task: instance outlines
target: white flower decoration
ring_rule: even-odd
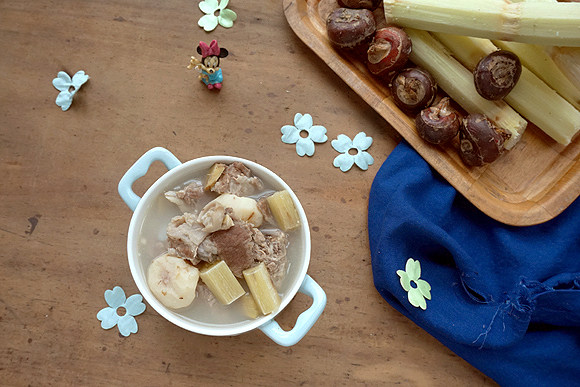
[[[361,170],[367,170],[369,165],[374,164],[374,159],[366,150],[372,145],[373,139],[367,136],[364,132],[361,132],[356,135],[352,141],[348,136],[341,134],[336,139],[331,142],[333,148],[342,154],[336,157],[332,164],[343,172],[348,171],[355,163]],[[356,154],[350,154],[349,150],[356,150]]]
[[[53,79],[52,83],[55,88],[60,91],[55,101],[57,105],[61,107],[62,111],[68,110],[72,103],[73,97],[83,84],[87,82],[90,77],[81,70],[74,74],[72,78],[64,71],[60,71],[57,75],[57,77]]]
[[[408,292],[408,301],[415,307],[419,307],[424,310],[426,310],[426,303],[425,299],[431,300],[431,292],[430,294],[431,287],[427,281],[420,279],[421,273],[420,261],[409,258],[406,263],[405,271],[399,270],[396,272],[400,278],[400,283],[404,290]]]
[[[218,23],[224,28],[228,28],[232,27],[234,22],[237,18],[237,14],[233,11],[226,8],[230,0],[204,0],[199,3],[200,10],[206,14],[198,20],[198,26],[203,27],[206,32],[214,30],[217,27]],[[218,10],[218,16],[214,15]]]
[[[284,143],[291,144],[296,144],[296,148],[297,154],[301,157],[305,155],[310,156],[314,155],[315,147],[314,143],[324,143],[328,139],[326,135],[327,130],[325,127],[317,125],[313,126],[313,120],[310,114],[303,115],[297,112],[294,118],[294,126],[290,125],[286,125],[281,128],[282,137],[281,138]],[[306,132],[308,137],[302,137],[300,132]]]

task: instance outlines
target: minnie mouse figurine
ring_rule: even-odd
[[[188,69],[195,68],[200,70],[201,72],[199,79],[207,85],[208,89],[221,89],[223,80],[222,70],[219,68],[220,58],[225,58],[229,54],[227,49],[219,47],[216,40],[212,40],[209,45],[202,41],[201,40],[197,48],[197,52],[203,56],[201,62],[192,56]]]

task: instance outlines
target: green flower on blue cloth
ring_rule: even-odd
[[[81,70],[74,74],[72,78],[64,71],[60,71],[57,75],[57,77],[53,79],[52,83],[55,88],[60,91],[55,102],[64,112],[70,108],[74,96],[81,86],[88,81],[90,77]]]
[[[409,258],[406,263],[405,271],[399,270],[396,272],[400,278],[400,283],[404,290],[408,292],[408,301],[415,307],[419,307],[424,310],[426,310],[426,303],[425,299],[431,300],[431,287],[427,281],[420,279],[421,273],[421,266],[419,261],[412,258]]]
[[[137,333],[138,329],[137,323],[134,317],[139,315],[145,311],[146,307],[142,300],[142,295],[136,294],[126,298],[125,293],[121,287],[116,286],[111,290],[106,290],[104,294],[105,300],[109,306],[99,311],[96,318],[101,321],[101,327],[104,329],[110,329],[117,325],[120,333],[124,336],[128,336],[132,333]],[[125,312],[122,316],[118,312],[121,307]]]
[[[336,157],[332,164],[343,172],[348,171],[355,163],[361,170],[367,170],[369,165],[374,164],[374,159],[366,150],[371,146],[373,141],[372,137],[368,137],[364,132],[359,132],[352,141],[348,136],[341,134],[336,139],[331,142],[333,148],[342,154]],[[356,151],[356,154],[350,154],[351,149],[352,150]]]
[[[287,144],[296,144],[296,151],[299,156],[313,156],[315,149],[315,143],[324,143],[328,139],[326,135],[327,129],[323,126],[313,125],[313,120],[311,114],[304,114],[296,113],[294,120],[294,125],[286,125],[281,128],[282,135],[281,140]],[[301,134],[307,134],[307,137],[302,137]]]
[[[225,28],[231,28],[234,22],[237,18],[237,14],[233,11],[226,8],[230,0],[204,0],[199,3],[200,10],[206,14],[198,20],[198,25],[203,28],[207,32],[214,30],[218,24]]]

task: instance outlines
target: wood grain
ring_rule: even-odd
[[[285,0],[285,14],[295,33],[337,74],[404,137],[444,178],[477,207],[492,218],[510,225],[521,226],[533,225],[550,220],[560,213],[580,195],[580,141],[578,137],[566,147],[556,143],[531,123],[518,144],[493,163],[483,167],[467,168],[460,159],[454,145],[434,146],[423,141],[416,132],[412,118],[403,113],[393,102],[385,83],[372,76],[363,64],[351,54],[338,51],[332,47],[326,36],[325,20],[330,12],[338,6],[335,0]],[[380,9],[375,12],[378,21],[382,15]]]
[[[0,383],[4,386],[108,386],[135,385],[270,386],[459,385],[483,386],[495,384],[384,302],[373,286],[366,226],[368,194],[374,176],[401,137],[380,115],[354,92],[296,37],[286,22],[281,1],[232,0],[229,7],[239,14],[233,28],[204,33],[196,24],[201,14],[195,1],[176,0],[76,1],[68,0],[0,1],[0,175]],[[126,258],[127,230],[132,213],[117,195],[117,183],[125,171],[142,153],[155,146],[167,147],[182,161],[205,155],[228,154],[254,160],[277,172],[297,192],[310,221],[313,250],[309,273],[326,291],[329,302],[319,321],[299,344],[291,348],[277,346],[258,330],[235,337],[210,337],[194,334],[172,325],[149,308],[138,318],[139,332],[123,339],[115,329],[104,331],[95,316],[106,305],[102,293],[119,284],[129,295],[137,292]],[[331,164],[337,154],[328,143],[317,145],[313,158],[298,158],[293,147],[280,142],[280,127],[291,123],[295,112],[312,114],[315,124],[326,125],[330,140],[343,132],[351,137],[363,130],[375,140],[370,150],[376,162],[365,172],[355,169],[343,174]],[[215,39],[231,53],[222,62],[225,86],[220,93],[209,92],[186,67],[199,41]],[[70,110],[63,113],[54,101],[58,92],[50,83],[60,69],[73,73],[82,68],[92,77],[77,94]],[[287,330],[310,300],[298,295],[278,319]],[[141,193],[164,172],[164,166],[155,163],[147,175],[136,183],[135,190]]]

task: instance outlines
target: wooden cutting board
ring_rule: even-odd
[[[329,13],[338,6],[335,0],[284,0],[284,10],[287,21],[298,37],[318,55],[338,75],[410,143],[419,154],[453,186],[480,210],[498,221],[515,226],[524,226],[537,224],[550,220],[559,214],[580,195],[580,141],[578,137],[569,145],[565,147],[557,143],[532,124],[529,125],[521,139],[515,147],[487,166],[471,168],[465,166],[452,145],[442,147],[428,144],[418,136],[412,119],[395,106],[385,83],[373,77],[367,70],[365,65],[353,56],[337,51],[327,39],[325,21]]]

